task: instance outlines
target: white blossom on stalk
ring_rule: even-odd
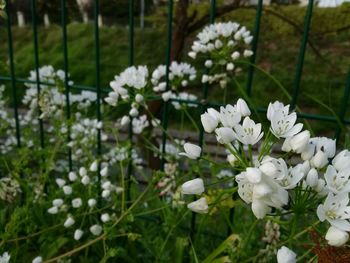
[[[64,227],[68,228],[74,224],[75,222],[74,218],[70,216],[68,216],[64,224]]]
[[[205,113],[201,115],[201,122],[205,131],[208,133],[210,133],[214,131],[217,128],[219,121],[216,117],[207,112],[205,112]]]
[[[82,199],[80,198],[76,198],[72,200],[72,207],[75,208],[80,208],[82,205]]]
[[[327,157],[327,158],[331,158],[335,156],[336,148],[336,140],[331,139],[324,137],[316,137],[310,139],[310,142],[316,146],[316,152],[322,151],[323,152],[324,152]]]
[[[178,153],[180,154],[178,155],[182,155],[187,157],[191,159],[198,159],[200,157],[202,149],[198,146],[194,144],[190,143],[186,143],[185,142],[184,147],[185,152]]]
[[[319,205],[317,209],[317,215],[321,222],[326,220],[333,226],[341,230],[346,231],[350,231],[350,224],[348,220],[350,217],[350,206],[348,206],[349,200],[348,193],[344,193],[336,195],[332,193],[329,193],[324,203]]]
[[[77,180],[77,176],[75,172],[69,172],[68,176],[70,181],[72,181],[72,182],[76,180]]]
[[[307,130],[304,131],[291,137],[286,138],[284,144],[287,143],[285,144],[289,143],[290,146],[289,146],[292,151],[296,153],[302,153],[308,144],[310,139],[310,132]]]
[[[287,138],[295,135],[301,131],[304,125],[300,123],[296,124],[295,123],[297,119],[297,116],[295,112],[290,113],[292,114],[285,113],[284,108],[281,108],[283,109],[272,111],[271,109],[270,112],[271,116],[270,117],[271,124],[270,131],[278,138]]]
[[[339,152],[334,158],[332,162],[333,165],[338,171],[350,168],[350,151],[348,150],[342,150],[344,151]]]
[[[102,228],[100,225],[94,224],[96,225],[94,225],[90,227],[90,231],[93,235],[98,236],[101,234],[103,229]]]
[[[245,100],[244,100],[240,98],[241,99],[238,99],[236,106],[237,107],[237,111],[240,113],[242,117],[250,116],[251,112]]]
[[[80,229],[76,229],[74,233],[74,239],[78,241],[79,240],[80,240],[84,232]]]
[[[130,122],[130,117],[126,115],[122,117],[121,120],[121,125],[124,126],[128,125]]]
[[[106,222],[110,221],[110,215],[107,213],[105,213],[101,215],[101,221],[105,223],[108,223]]]
[[[237,140],[246,145],[253,145],[257,143],[263,136],[264,132],[261,132],[261,123],[255,124],[255,122],[248,117],[245,117],[245,118],[242,125],[237,124],[234,128],[235,132],[235,136]]]
[[[208,209],[209,209],[206,198],[204,197],[201,198],[195,201],[190,203],[187,205],[188,209],[192,210],[194,212],[202,214],[207,213],[208,213]]]
[[[348,240],[349,238],[349,234],[345,231],[339,229],[335,227],[331,226],[328,230],[326,234],[325,238],[328,242],[329,245],[339,247],[339,246],[343,246]]]
[[[329,165],[324,175],[327,185],[328,190],[334,193],[335,194],[346,193],[350,192],[350,168],[348,169],[342,170],[338,172],[337,171],[332,165]]]
[[[317,186],[319,178],[318,179],[318,174],[316,169],[314,168],[312,168],[308,173],[306,179],[306,184],[311,187],[313,188]]]
[[[52,202],[53,206],[57,207],[61,207],[64,203],[63,199],[59,198],[58,199],[54,199]]]
[[[220,113],[219,116],[218,114],[220,121],[224,127],[228,127],[232,128],[234,127],[240,122],[241,118],[241,113],[237,111],[237,107],[236,107],[229,104],[224,107],[220,107]]]
[[[297,260],[295,252],[294,252],[288,248],[284,246],[282,246],[277,252],[277,262],[280,263],[295,263]]]
[[[288,115],[289,109],[289,105],[285,106],[284,105],[284,104],[278,101],[273,102],[275,103],[269,103],[269,105],[267,111],[267,119],[271,121],[273,114],[278,111],[283,111],[281,112],[285,115]]]
[[[108,174],[108,167],[106,166],[100,171],[100,175],[103,177],[106,177]]]
[[[66,183],[66,181],[64,179],[58,178],[56,179],[56,183],[61,189]]]
[[[191,180],[184,183],[181,187],[182,194],[194,194],[199,195],[203,193],[205,191],[204,184],[203,180],[201,178],[198,178]]]
[[[325,153],[321,150],[320,149],[310,161],[310,164],[315,168],[320,169],[324,167],[328,164],[328,159],[326,153]]]
[[[88,202],[89,207],[92,208],[96,205],[97,201],[94,199],[89,199]]]
[[[91,165],[89,169],[90,171],[95,172],[97,171],[98,167],[98,162],[96,159]]]
[[[236,139],[234,131],[233,132],[232,128],[226,127],[221,127],[216,129],[215,128],[216,137],[218,142],[222,144],[229,144]]]
[[[50,208],[46,211],[50,214],[57,214],[58,212],[58,207],[54,206]]]
[[[291,189],[295,188],[300,181],[302,180],[305,175],[303,171],[302,164],[299,164],[294,167],[290,167],[288,172],[285,177],[280,180],[280,184],[284,187],[283,188],[288,190]]]

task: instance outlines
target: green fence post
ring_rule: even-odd
[[[304,29],[300,47],[298,59],[297,64],[296,73],[293,85],[293,94],[291,104],[291,109],[294,109],[296,106],[299,93],[301,79],[303,70],[304,60],[307,45],[309,33],[311,22],[314,0],[309,0],[308,6],[306,12],[304,23]]]
[[[128,136],[130,147],[128,155],[129,159],[127,170],[127,175],[125,179],[127,188],[126,191],[126,198],[127,206],[128,208],[131,204],[130,205],[131,197],[131,178],[133,167],[132,153],[133,135],[132,122],[132,118],[130,115],[130,122],[128,126]],[[128,21],[129,29],[128,36],[129,40],[128,55],[128,61],[129,67],[134,65],[134,0],[129,0],[128,15]]]
[[[11,79],[12,99],[14,107],[14,112],[16,131],[17,147],[21,148],[20,124],[19,126],[18,108],[17,95],[16,86],[15,69],[14,62],[13,49],[12,34],[11,25],[9,4],[9,0],[6,0],[5,4],[6,6],[7,22],[8,50],[9,54],[10,72]]]
[[[41,89],[40,85],[39,64],[39,54],[38,45],[37,24],[37,13],[36,0],[31,0],[32,6],[32,28],[33,32],[34,50],[35,67],[36,79],[37,92],[37,96],[38,102],[40,99],[40,95]],[[44,133],[43,120],[40,118],[41,112],[40,108],[38,108],[38,116],[40,135],[40,142],[41,148],[45,148],[44,137]]]
[[[99,30],[99,25],[98,21],[99,11],[99,0],[95,0],[94,11],[94,29],[95,51],[95,70],[96,92],[97,96],[96,103],[96,111],[97,121],[100,122],[102,118],[101,117],[101,97],[100,76],[100,51]],[[101,179],[100,171],[101,169],[101,164],[100,160],[102,148],[101,141],[101,129],[97,129],[97,147],[98,169],[97,171],[98,175],[98,180],[100,183]]]
[[[255,22],[253,37],[252,48],[253,54],[250,59],[250,64],[254,64],[256,63],[257,53],[258,42],[260,33],[260,29],[261,19],[263,7],[263,0],[258,0]],[[248,74],[246,90],[248,96],[251,96],[251,92],[252,88],[254,71],[255,71],[255,67],[252,65],[250,65],[248,70]]]
[[[62,30],[63,44],[64,66],[65,77],[64,82],[65,89],[66,105],[66,110],[67,132],[67,142],[68,144],[71,140],[70,134],[71,130],[71,119],[70,100],[70,96],[69,75],[68,53],[67,32],[67,15],[66,0],[61,0],[61,22]],[[72,171],[72,152],[70,146],[68,149],[68,153],[69,171]]]
[[[166,90],[168,91],[170,87],[169,86],[169,72],[171,60],[172,34],[173,9],[173,0],[169,0],[168,3],[168,7],[167,28],[167,37],[166,58]],[[163,128],[162,139],[162,153],[161,166],[162,170],[164,169],[165,159],[164,157],[165,153],[167,136],[166,133],[168,126],[168,117],[169,105],[169,101],[166,101],[163,105],[162,124]]]

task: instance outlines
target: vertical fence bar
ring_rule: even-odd
[[[304,21],[304,28],[299,53],[297,64],[296,73],[293,85],[293,94],[291,104],[291,109],[294,109],[296,106],[299,93],[300,85],[303,69],[304,63],[304,59],[307,45],[309,33],[311,22],[314,0],[309,0],[309,1]]]
[[[343,125],[345,121],[345,117],[349,102],[350,92],[350,68],[347,75],[346,85],[345,83],[345,85],[344,92],[342,100],[339,111],[339,117]],[[342,128],[340,125],[338,125],[335,136],[338,142],[338,140],[339,140]]]
[[[134,64],[134,0],[129,0],[128,15],[128,20],[129,30],[128,35],[129,41],[128,58],[128,62],[129,66],[133,66]],[[127,205],[128,207],[132,204],[130,204],[131,196],[131,178],[133,161],[132,160],[132,151],[133,135],[132,122],[132,118],[130,115],[130,122],[128,128],[128,137],[130,145],[129,154],[129,159],[127,171],[127,175],[125,179],[126,181],[126,199]]]
[[[95,50],[95,67],[96,89],[97,98],[96,103],[96,111],[97,121],[100,122],[102,118],[101,117],[101,97],[100,76],[100,51],[99,30],[99,25],[98,21],[99,11],[99,0],[95,0],[94,11],[94,28]],[[101,153],[101,129],[97,129],[97,155],[98,159],[100,159]],[[98,169],[97,174],[98,172],[98,177],[99,183],[101,179],[100,170],[100,160],[99,161]]]
[[[68,57],[67,31],[67,15],[66,0],[61,0],[61,16],[62,30],[63,44],[64,66],[65,77],[64,82],[65,89],[66,105],[66,110],[67,132],[67,143],[69,143],[71,139],[70,134],[71,121],[70,96],[69,78],[68,74],[69,70]],[[70,146],[68,149],[68,153],[69,171],[72,171],[72,152]]]
[[[167,37],[166,58],[166,89],[168,92],[169,88],[169,72],[171,60],[172,34],[173,9],[173,0],[169,0],[168,3],[168,7],[167,28]],[[163,105],[162,126],[163,126],[162,141],[162,153],[161,168],[164,169],[165,160],[164,156],[166,147],[165,148],[167,137],[166,132],[168,125],[168,119],[169,103],[167,100]]]
[[[32,0],[31,2],[32,6],[32,27],[33,33],[34,49],[35,69],[36,77],[37,95],[38,103],[40,99],[41,86],[40,88],[40,85],[39,64],[39,54],[38,45],[37,24],[37,13],[36,0]],[[38,110],[39,114],[39,119],[38,117],[39,125],[39,131],[41,149],[45,147],[44,140],[44,134],[43,121],[40,117],[41,113],[40,107]]]
[[[258,0],[255,22],[253,39],[252,46],[253,55],[251,56],[250,61],[251,64],[256,64],[258,41],[260,33],[260,28],[261,20],[263,5],[263,0]],[[253,79],[255,68],[253,65],[250,65],[248,70],[248,74],[246,90],[248,96],[251,96],[251,94]]]
[[[6,5],[7,23],[8,49],[9,55],[10,71],[11,83],[12,95],[12,99],[14,107],[14,111],[15,123],[16,131],[17,147],[21,147],[20,124],[19,126],[18,108],[17,95],[16,86],[15,71],[14,60],[13,51],[12,32],[11,25],[9,4],[9,0],[6,0],[5,5]]]
[[[202,102],[200,108],[201,115],[206,110],[207,106],[208,90],[209,85],[206,81],[203,86]],[[216,0],[211,0],[210,3],[210,7],[209,20],[210,24],[214,23],[215,22],[216,10]],[[195,235],[196,229],[196,213],[192,212],[191,220],[190,233],[191,240],[193,240]],[[203,125],[200,125],[199,136],[199,146],[201,147],[203,146],[204,134],[204,130],[202,126]],[[207,68],[205,74],[208,74],[209,70]]]

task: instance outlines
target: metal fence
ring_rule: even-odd
[[[96,109],[96,116],[99,122],[102,120],[101,108],[101,102],[102,94],[108,92],[108,89],[101,87],[100,74],[100,47],[98,17],[99,13],[99,0],[95,0],[94,11],[95,75],[95,86],[70,85],[67,76],[64,83],[66,99],[66,119],[68,123],[71,118],[71,114],[69,93],[72,89],[83,90],[90,90],[97,92]],[[17,146],[21,148],[21,132],[18,114],[19,100],[17,96],[16,84],[19,83],[31,82],[25,79],[16,77],[14,57],[10,10],[8,5],[10,1],[6,0],[8,47],[9,67],[10,71],[8,76],[0,76],[0,80],[9,81],[11,86],[14,109],[14,115],[16,123],[16,128]],[[302,77],[305,53],[307,48],[308,39],[314,3],[314,0],[309,0],[305,16],[304,25],[295,72],[292,95],[290,103],[293,109],[297,105]],[[346,119],[346,112],[349,104],[350,86],[350,70],[344,83],[344,92],[338,113],[339,116],[298,113],[298,117],[304,119],[311,119],[326,122],[331,122],[337,124],[337,128],[334,137],[339,138],[343,126],[350,124],[350,119]],[[252,87],[255,69],[254,65],[256,61],[259,41],[260,29],[261,21],[263,13],[263,0],[258,0],[253,35],[252,50],[254,55],[251,58],[247,77],[246,92],[249,96],[253,96]],[[40,65],[38,35],[38,18],[36,0],[31,0],[32,22],[34,53],[27,56],[34,56],[36,75],[36,84],[38,96],[40,96],[40,84],[51,85],[50,83],[42,83],[39,78],[39,69]],[[165,64],[166,64],[166,77],[167,89],[169,89],[169,66],[171,62],[170,54],[172,42],[173,12],[174,0],[168,0],[167,31],[167,40]],[[67,13],[66,0],[61,0],[61,22],[63,45],[62,55],[64,59],[64,72],[68,77],[69,68],[69,63],[67,37]],[[128,50],[129,66],[134,65],[134,0],[129,0],[129,16],[128,20],[129,40]],[[202,113],[208,106],[219,106],[216,104],[212,104],[208,97],[208,84],[203,84],[202,97],[197,101],[175,100],[184,103],[198,104]],[[168,115],[170,101],[163,103],[162,114],[162,124],[165,131],[168,127]],[[211,0],[208,21],[214,24],[217,4],[216,0]],[[45,148],[45,133],[42,119],[39,118],[40,144],[41,148]],[[126,180],[127,182],[127,199],[131,201],[130,192],[130,177],[132,173],[132,165],[130,161]],[[97,140],[96,151],[97,155],[101,155],[101,134],[99,129],[97,136]],[[162,150],[164,155],[167,137],[165,132],[163,132],[162,141],[163,146]],[[203,129],[201,129],[198,135],[199,145],[202,146],[203,142]],[[71,150],[68,153],[69,167],[70,171],[73,167]],[[131,123],[128,132],[131,143],[133,138]],[[192,216],[192,223],[194,233],[195,216]],[[266,112],[265,108],[258,108],[257,112]],[[70,131],[68,130],[67,142],[70,142]]]

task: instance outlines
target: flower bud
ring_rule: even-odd
[[[312,166],[319,169],[324,167],[324,166],[328,164],[328,159],[326,154],[321,150],[319,150],[313,158],[312,158],[310,162]]]
[[[237,110],[241,115],[243,117],[250,116],[251,112],[245,100],[244,100],[240,98],[241,99],[238,99],[236,106],[237,106]]]
[[[162,95],[162,98],[165,102],[169,100],[172,96],[172,92],[170,91],[166,91],[168,92],[164,92]]]
[[[54,199],[52,202],[53,206],[60,207],[62,206],[64,202],[63,199],[59,199],[61,198],[57,199]]]
[[[87,175],[87,171],[85,167],[81,167],[79,170],[79,175],[82,177],[86,175]]]
[[[192,51],[188,53],[188,56],[192,58],[192,59],[196,59],[196,57],[197,53]]]
[[[204,65],[206,66],[204,67],[211,68],[213,64],[212,60],[206,60]]]
[[[32,260],[32,263],[42,263],[43,261],[42,257],[40,256],[37,257]]]
[[[209,209],[206,198],[204,197],[201,198],[195,201],[190,203],[187,205],[188,209],[192,210],[194,212],[202,214],[207,213],[208,213],[208,209]]]
[[[57,214],[58,212],[58,207],[56,206],[54,206],[50,208],[46,211],[50,214]]]
[[[293,151],[297,153],[302,153],[302,152],[308,144],[310,139],[310,132],[307,130],[304,131],[292,137],[291,138],[289,142]]]
[[[144,99],[144,97],[140,94],[136,94],[135,99],[135,100],[137,103],[141,103]]]
[[[61,189],[66,183],[66,181],[64,179],[58,178],[56,179],[56,183]]]
[[[231,56],[232,60],[235,60],[239,58],[240,57],[240,53],[238,51],[234,51],[236,52],[233,52]]]
[[[215,43],[215,47],[216,49],[220,49],[223,45],[222,41],[218,39],[216,39]]]
[[[185,152],[179,153],[179,155],[187,156],[188,158],[193,159],[198,159],[200,157],[202,148],[194,144],[190,143],[186,143],[185,142],[184,147]]]
[[[84,232],[80,229],[76,229],[74,233],[74,239],[76,240],[80,240]]]
[[[106,177],[108,174],[108,167],[106,166],[100,171],[100,175],[103,177]]]
[[[350,151],[348,150],[344,150],[342,151],[336,155],[332,162],[333,165],[338,171],[343,170],[350,168]]]
[[[349,237],[348,233],[339,229],[335,227],[331,226],[328,230],[326,234],[325,238],[328,242],[329,245],[338,247],[341,246],[342,246],[348,241]]]
[[[90,171],[95,172],[98,170],[98,162],[96,159],[91,165],[89,169]]]
[[[122,117],[121,121],[121,125],[124,126],[129,124],[130,122],[130,117],[126,115]]]
[[[110,215],[107,213],[105,213],[101,215],[101,221],[105,223],[109,221],[110,221]]]
[[[214,131],[218,125],[218,120],[215,118],[210,114],[206,112],[205,113],[201,115],[201,120],[204,130],[208,133],[210,133]]]
[[[136,108],[133,108],[129,111],[129,115],[133,117],[135,117],[139,115],[139,113],[137,109]]]
[[[315,189],[317,192],[322,192],[325,187],[325,180],[321,179],[319,179],[317,185]]]
[[[75,222],[75,220],[70,216],[68,216],[64,224],[64,227],[68,228],[68,227],[72,226]]]
[[[63,191],[65,195],[68,195],[72,194],[72,187],[67,185],[63,187]]]
[[[72,200],[72,207],[75,208],[80,208],[82,205],[82,199],[80,198],[76,198]]]
[[[98,236],[102,233],[102,229],[103,230],[101,226],[96,224],[97,225],[94,225],[90,227],[90,231],[93,235]]]
[[[249,57],[253,55],[253,51],[249,50],[244,50],[243,55],[245,57]]]
[[[306,180],[307,185],[313,188],[317,186],[318,184],[319,179],[318,176],[317,170],[314,168],[310,169],[310,170],[307,175]]]
[[[232,129],[233,128],[224,127],[219,128],[215,129],[215,134],[216,132],[218,142],[220,142],[222,144],[229,144],[233,141],[235,140],[235,135]]]
[[[315,150],[315,145],[313,144],[307,144],[305,148],[303,150],[301,154],[302,161],[303,160],[309,160],[313,157]]]
[[[205,190],[203,180],[199,178],[197,178],[192,180],[191,180],[184,183],[181,187],[182,194],[194,194],[198,195],[202,194]]]
[[[95,206],[97,202],[96,201],[96,200],[91,198],[91,199],[88,200],[88,206],[91,208]]]
[[[90,178],[86,175],[82,177],[84,178],[81,179],[81,183],[84,185],[88,185],[90,182]]]
[[[282,145],[281,150],[285,152],[289,152],[292,151],[292,147],[290,142],[291,138],[292,137],[287,137],[284,141]]]
[[[209,76],[205,74],[202,75],[202,81],[201,79],[202,83],[207,83],[209,80]]]
[[[77,176],[75,172],[69,172],[68,176],[69,180],[73,182],[73,181],[77,180]]]
[[[226,70],[228,71],[232,71],[234,68],[234,64],[232,63],[228,63],[226,66]]]

